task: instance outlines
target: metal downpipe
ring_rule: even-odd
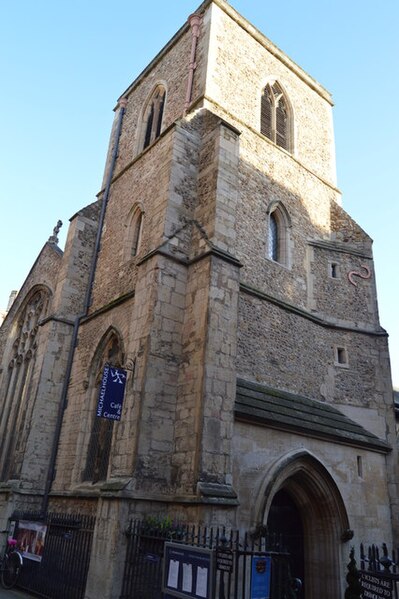
[[[74,322],[71,342],[68,355],[65,378],[64,378],[59,408],[54,435],[47,477],[44,492],[41,511],[43,517],[47,512],[49,500],[49,496],[56,472],[56,461],[64,413],[67,406],[67,396],[78,335],[78,331],[81,321],[88,313],[91,302],[92,290],[95,274],[100,246],[102,233],[112,180],[119,148],[119,144],[123,118],[124,117],[127,100],[123,97],[119,102],[120,111],[119,116],[111,162],[106,182],[97,232],[94,250],[85,297],[83,312],[77,316]]]

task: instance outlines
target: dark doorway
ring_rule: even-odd
[[[270,533],[282,534],[286,548],[290,555],[290,561],[291,577],[298,578],[302,581],[302,588],[296,593],[297,599],[304,599],[305,595],[304,566],[304,536],[302,519],[298,508],[291,496],[286,490],[279,490],[273,498],[269,513],[267,523],[267,528]]]

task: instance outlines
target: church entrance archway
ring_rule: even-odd
[[[304,587],[305,578],[304,553],[304,535],[301,514],[290,494],[283,489],[280,489],[273,498],[269,511],[267,522],[267,529],[270,534],[282,535],[285,550],[290,554],[290,573],[293,578],[298,578],[302,581],[302,586],[297,592],[296,599],[303,599],[305,590]]]
[[[298,599],[339,599],[342,595],[342,573],[346,567],[341,561],[342,537],[348,534],[349,522],[345,506],[337,485],[325,467],[313,456],[305,451],[284,457],[269,474],[263,490],[263,521],[270,532],[281,533],[286,540],[287,548],[291,555],[290,564],[292,576],[303,580],[303,586],[297,595]]]

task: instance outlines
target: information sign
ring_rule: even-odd
[[[379,573],[365,572],[360,572],[360,580],[362,588],[362,599],[377,599],[381,598],[390,599],[394,599],[394,593],[393,582],[390,578],[384,577],[384,575]]]
[[[166,542],[164,552],[163,592],[172,597],[203,599],[212,599],[214,586],[214,550],[176,543]]]
[[[232,550],[223,548],[216,548],[216,569],[222,571],[230,573],[233,572],[233,554]]]
[[[268,556],[252,556],[251,579],[251,590],[250,599],[270,599],[270,590],[271,568],[271,558]]]

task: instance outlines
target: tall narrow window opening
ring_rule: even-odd
[[[279,146],[289,151],[292,151],[292,141],[290,112],[288,102],[279,84],[276,82],[273,84],[267,84],[263,92],[261,103],[261,125],[260,127],[261,133],[270,139]]]
[[[339,268],[337,263],[333,262],[332,262],[329,264],[330,268],[330,277],[335,279],[339,278]]]
[[[127,229],[124,244],[124,259],[127,261],[134,257],[138,254],[140,249],[144,218],[144,212],[140,204],[135,204],[129,213],[126,224]]]
[[[111,449],[114,423],[113,421],[96,416],[96,408],[99,390],[102,378],[104,365],[107,363],[117,367],[121,367],[122,357],[120,342],[115,333],[112,333],[108,339],[104,350],[98,362],[94,383],[94,388],[92,388],[92,398],[93,422],[88,449],[86,465],[83,475],[83,480],[90,481],[94,483],[99,481],[106,480],[107,476]]]
[[[165,89],[162,85],[158,85],[154,91],[147,105],[143,118],[143,130],[144,132],[141,150],[143,150],[153,143],[158,136],[160,135],[161,131],[163,114],[164,110],[166,93]]]
[[[358,476],[361,478],[363,478],[363,467],[362,458],[361,456],[357,456],[357,466]]]
[[[279,254],[278,250],[279,244],[279,238],[278,225],[276,217],[274,213],[270,214],[269,227],[269,256],[273,261],[278,261]]]
[[[348,365],[348,355],[347,351],[345,347],[336,347],[335,350],[335,361],[336,365]]]
[[[139,246],[141,234],[143,215],[142,211],[139,208],[135,213],[133,218],[132,225],[131,251],[131,255],[133,258],[137,254]]]
[[[273,204],[269,211],[267,239],[267,257],[271,260],[279,263],[289,267],[290,228],[290,220],[288,214],[283,205],[279,202]]]

